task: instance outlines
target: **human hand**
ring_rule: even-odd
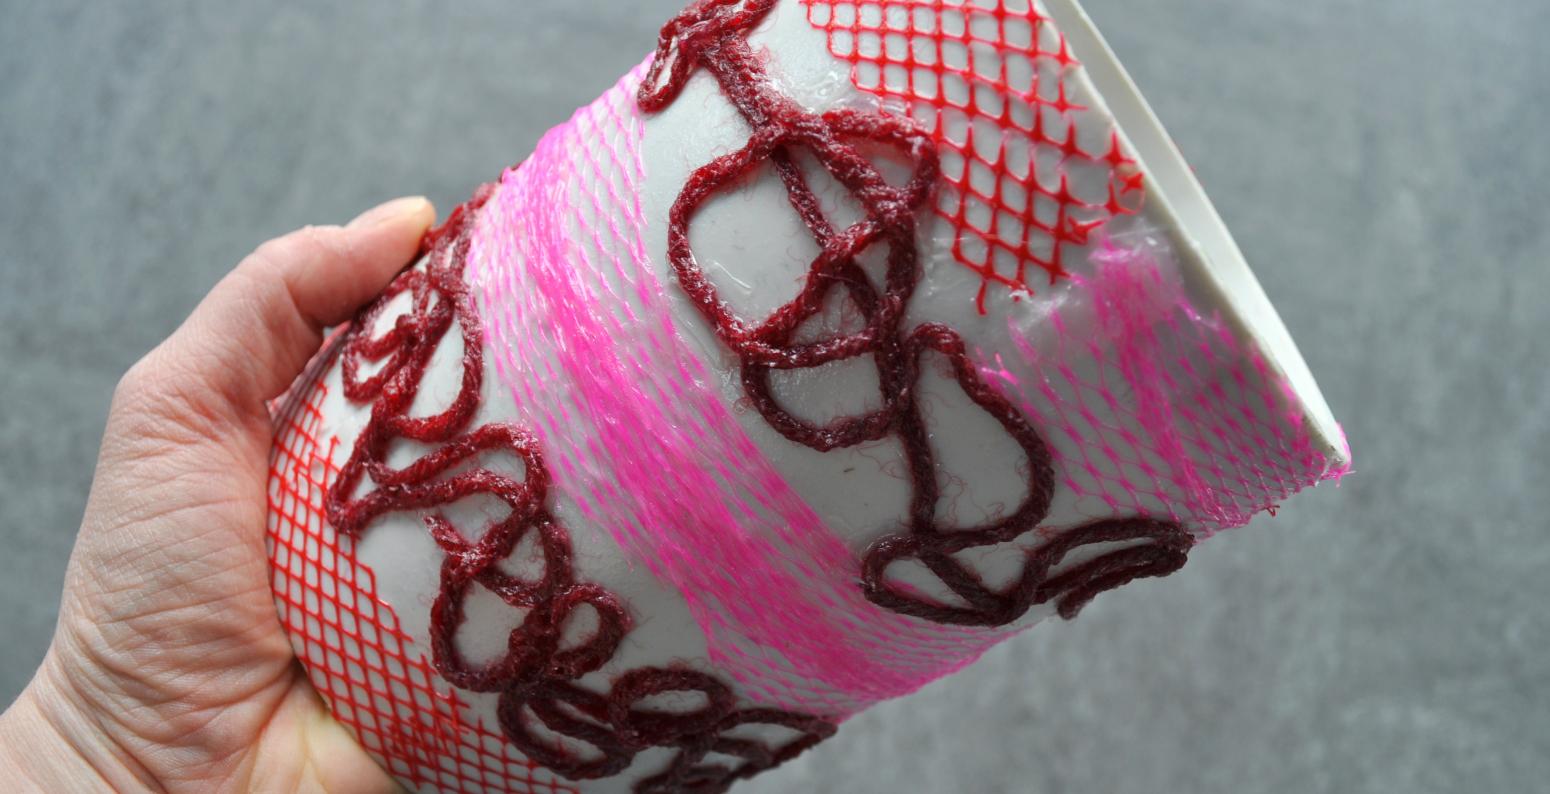
[[[264,244],[218,284],[174,334],[130,369],[115,392],[85,515],[69,566],[55,635],[41,668],[22,695],[0,718],[0,776],[6,791],[301,791],[362,792],[393,790],[395,784],[329,716],[296,661],[272,603],[264,535],[271,426],[266,403],[284,391],[319,347],[323,328],[346,320],[410,261],[435,212],[423,197],[382,204],[344,227],[310,227]]]

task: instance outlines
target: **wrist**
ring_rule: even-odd
[[[111,742],[58,686],[47,676],[48,661],[11,706],[0,714],[0,778],[7,791],[74,792],[118,792],[151,790],[147,776],[137,771],[138,765],[113,749]]]

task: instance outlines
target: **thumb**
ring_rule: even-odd
[[[436,215],[432,206],[423,196],[393,200],[364,213],[346,226],[307,227],[261,245],[211,291],[180,328],[127,374],[120,390],[134,391],[135,402],[149,402],[211,423],[209,427],[226,430],[267,422],[266,402],[281,393],[295,378],[320,345],[324,328],[347,320],[356,309],[382,290],[415,256],[421,240]]]

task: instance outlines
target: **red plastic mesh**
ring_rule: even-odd
[[[1087,244],[1091,232],[1117,215],[1137,212],[1143,195],[1142,174],[1111,127],[1104,138],[1083,140],[1077,129],[1086,108],[1071,100],[1067,79],[1078,64],[1055,25],[1028,0],[804,0],[810,22],[827,34],[830,53],[851,65],[851,78],[859,89],[902,104],[928,130],[940,151],[942,180],[934,210],[956,232],[951,242],[953,258],[981,278],[976,301],[982,314],[992,285],[1011,290],[1014,297],[1031,292],[1040,279],[1051,285],[1066,273],[1066,250]]]
[[[268,548],[279,613],[315,689],[329,705],[333,714],[388,771],[414,786],[431,785],[444,792],[539,794],[559,794],[578,790],[516,753],[500,733],[464,719],[465,704],[437,677],[426,655],[402,629],[392,608],[377,597],[373,572],[356,559],[354,540],[337,534],[324,519],[324,497],[339,472],[339,439],[320,437],[321,407],[328,390],[321,380],[336,358],[336,344],[312,363],[307,375],[281,403],[286,407],[277,417],[269,486]]]
[[[943,162],[936,214],[950,225],[953,258],[981,278],[977,303],[982,313],[992,284],[1020,293],[1031,290],[1039,272],[1051,283],[1074,277],[1072,305],[1086,308],[1078,319],[1070,309],[1054,312],[1048,321],[1058,326],[1053,350],[1035,341],[1024,352],[1036,362],[1040,383],[1000,383],[1047,435],[1078,515],[1091,517],[1133,514],[1172,517],[1202,534],[1241,524],[1318,479],[1341,476],[1313,446],[1290,388],[1252,345],[1241,344],[1220,318],[1200,315],[1166,273],[1171,267],[1146,252],[1123,252],[1099,241],[1102,226],[1117,216],[1139,212],[1144,192],[1142,173],[1112,125],[1074,101],[1071,81],[1079,63],[1050,17],[1031,0],[803,0],[810,24],[825,32],[830,53],[848,64],[855,86],[901,107],[931,132]]]

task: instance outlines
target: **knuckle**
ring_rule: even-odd
[[[107,436],[104,442],[104,451],[111,447],[132,454],[143,453],[148,442],[176,440],[181,443],[193,440],[196,421],[204,414],[201,396],[187,384],[186,364],[159,347],[135,363],[121,376],[115,388],[109,410]]]
[[[259,270],[274,270],[293,262],[313,259],[320,255],[331,255],[340,249],[339,235],[340,227],[308,225],[292,232],[264,242],[247,258],[248,267]]]
[[[142,401],[151,393],[156,379],[153,375],[154,365],[151,358],[155,355],[154,351],[140,359],[128,368],[120,377],[114,389],[112,401],[114,406],[118,407]]]
[[[115,388],[109,410],[111,418],[123,422],[135,417],[159,416],[179,413],[177,406],[183,399],[176,385],[178,379],[176,362],[169,361],[163,348],[159,347],[137,361],[121,376]]]
[[[350,237],[342,227],[309,225],[263,243],[246,258],[234,273],[249,291],[266,298],[274,298],[273,290],[278,287],[289,293],[295,285],[306,280],[308,270],[332,263],[354,261],[357,253]]]
[[[336,257],[346,250],[344,228],[337,226],[326,226],[308,225],[297,231],[295,237],[299,245],[305,246],[317,254],[329,257]]]

